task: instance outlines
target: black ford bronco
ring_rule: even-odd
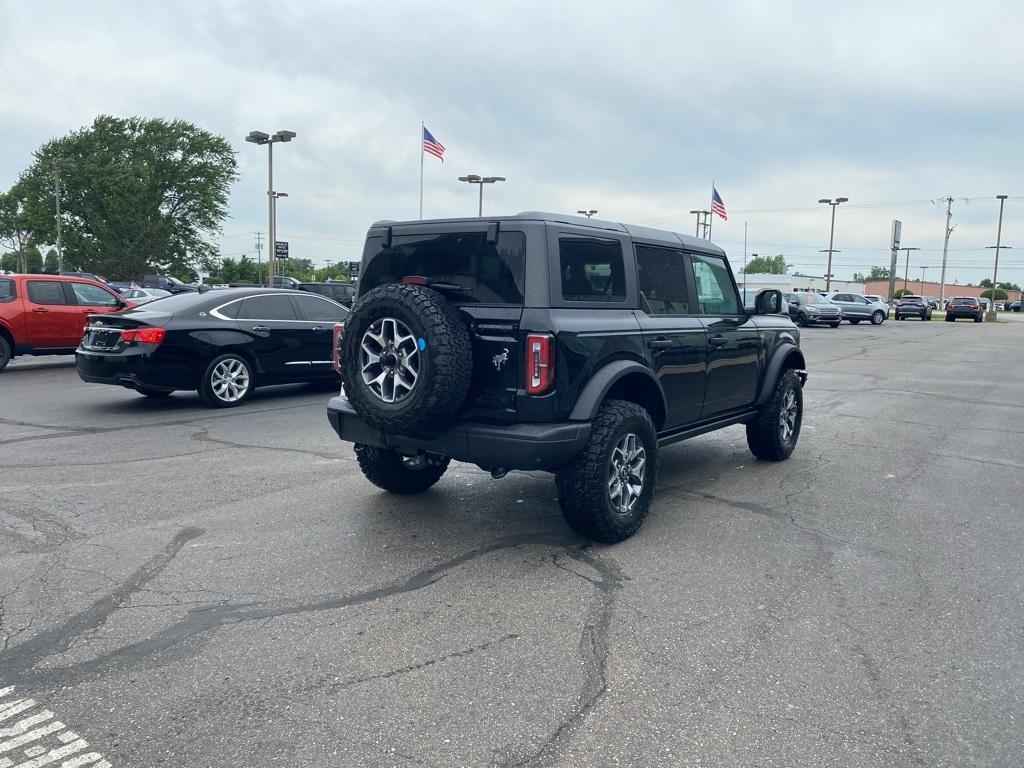
[[[377,223],[368,230],[356,300],[346,324],[335,328],[336,365],[342,377],[342,394],[328,402],[329,422],[342,439],[353,443],[364,476],[384,490],[407,494],[426,490],[440,479],[452,459],[471,462],[499,477],[511,469],[555,472],[560,508],[570,528],[596,541],[618,542],[634,534],[646,516],[653,497],[660,449],[675,442],[735,424],[745,424],[749,448],[759,459],[782,460],[791,455],[800,434],[806,370],[797,329],[783,311],[779,291],[760,291],[753,312],[745,310],[724,252],[710,242],[671,232],[571,216],[531,212],[508,217]]]

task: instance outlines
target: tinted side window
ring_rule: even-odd
[[[689,298],[684,257],[683,252],[670,249],[638,245],[635,248],[638,273],[638,281],[642,309],[649,314],[689,314]]]
[[[237,318],[240,309],[243,302],[241,301],[235,301],[216,308],[216,312],[224,317],[233,319]]]
[[[81,305],[104,306],[116,306],[118,303],[115,297],[100,287],[84,283],[72,282],[71,286],[78,304]]]
[[[31,302],[36,304],[49,305],[63,305],[67,303],[64,295],[62,282],[54,280],[52,281],[28,281],[28,295]]]
[[[310,296],[293,296],[292,299],[297,303],[301,319],[306,321],[332,323],[345,321],[348,313],[344,308],[327,299]]]
[[[5,279],[0,279],[0,302],[12,301],[16,297],[14,281]]]
[[[560,270],[563,298],[568,301],[611,302],[624,302],[626,298],[624,265],[621,245],[618,240],[587,237],[564,236],[559,239]]]
[[[237,315],[238,319],[269,320],[279,320],[284,321],[297,319],[294,309],[287,295],[266,295],[251,297],[244,299]]]
[[[693,254],[691,257],[700,312],[704,314],[740,314],[736,295],[724,258],[700,254]]]

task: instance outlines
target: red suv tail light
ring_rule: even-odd
[[[166,333],[164,327],[146,327],[142,328],[122,330],[120,334],[122,340],[126,342],[138,342],[159,344],[164,340]]]
[[[553,336],[549,334],[528,334],[526,341],[525,366],[524,370],[526,379],[525,388],[527,394],[532,395],[542,394],[550,389],[554,380],[554,361]]]
[[[345,326],[345,323],[335,323],[333,327],[332,354],[332,360],[334,369],[337,373],[341,374],[341,356],[340,345]]]

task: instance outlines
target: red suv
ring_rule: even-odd
[[[81,339],[88,315],[116,311],[134,305],[106,285],[86,278],[36,274],[0,275],[0,372],[4,369],[12,357],[22,354],[40,355],[59,354],[73,354]]]

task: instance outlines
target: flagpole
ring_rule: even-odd
[[[419,144],[421,152],[420,183],[419,210],[419,219],[423,220],[423,184],[424,162],[423,138],[424,122],[421,120],[421,133],[419,139]]]
[[[715,182],[713,179],[712,186],[712,195],[711,202],[712,214],[708,217],[707,238],[710,242],[711,239],[711,233],[714,216],[715,214],[713,210],[714,206],[714,198]]]

